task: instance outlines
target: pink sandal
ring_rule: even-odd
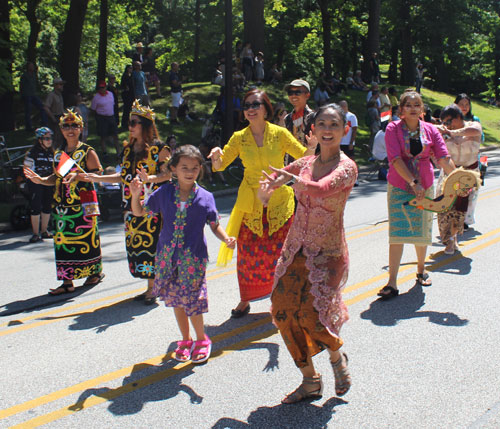
[[[205,362],[209,359],[211,352],[212,347],[212,343],[209,337],[205,334],[205,340],[199,341],[194,341],[194,348],[192,352],[192,356],[202,356],[197,359],[192,359],[192,363],[201,363]]]
[[[191,339],[186,341],[178,341],[177,343],[177,347],[175,351],[175,357],[174,355],[175,360],[179,361],[180,362],[186,362],[190,360],[194,347],[194,343]]]

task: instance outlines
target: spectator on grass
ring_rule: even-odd
[[[20,82],[20,93],[24,103],[25,124],[26,131],[32,131],[31,112],[31,105],[35,106],[40,111],[40,121],[42,126],[47,126],[47,115],[44,109],[43,103],[37,95],[39,87],[35,64],[29,61],[26,65],[26,70],[21,77]]]
[[[140,61],[141,65],[144,60],[143,49],[144,51],[144,46],[141,41],[136,44],[136,52],[133,54],[132,58],[132,62],[138,61],[139,63]]]
[[[88,107],[85,103],[82,96],[80,90],[76,95],[75,112],[79,114],[82,118],[84,122],[81,135],[81,141],[85,143],[87,142],[88,134],[88,121],[90,112]]]
[[[246,82],[250,82],[253,77],[253,61],[254,55],[251,46],[251,42],[246,42],[240,54],[240,59],[241,57],[243,71],[245,78]]]
[[[396,90],[394,87],[390,87],[388,88],[389,98],[390,102],[392,107],[397,106],[399,106],[399,98]]]
[[[59,120],[64,112],[64,104],[62,92],[65,82],[60,78],[55,78],[53,81],[53,90],[46,97],[44,105],[44,109],[48,117],[49,128],[54,131],[53,139],[55,148],[61,145],[63,137],[59,125]]]
[[[107,155],[106,141],[111,137],[115,145],[117,157],[121,151],[118,140],[117,129],[117,125],[114,114],[114,97],[112,93],[106,89],[106,81],[99,81],[97,85],[98,89],[91,102],[91,110],[95,111],[96,125],[96,129],[97,133],[100,138],[100,143],[103,155]]]
[[[365,91],[368,91],[368,85],[362,80],[361,71],[362,70],[357,70],[354,76],[353,81],[354,79],[354,84],[353,89]]]
[[[130,113],[135,96],[134,83],[132,76],[132,65],[127,65],[121,78],[120,88],[123,102],[122,125],[122,129],[128,129],[128,125]]]
[[[141,62],[137,61],[134,61],[133,66],[132,78],[133,82],[134,92],[134,99],[138,99],[141,105],[146,106],[150,106],[150,100],[147,89],[145,73],[142,70]]]
[[[262,52],[258,52],[255,58],[254,65],[254,72],[255,80],[257,81],[257,85],[261,85],[263,81],[265,76],[264,65],[264,56]]]
[[[111,74],[109,76],[108,74],[107,90],[112,93],[112,94],[114,98],[114,115],[117,126],[118,126],[120,122],[119,119],[119,106],[118,89],[116,85],[116,79],[115,75]]]
[[[173,124],[178,124],[178,111],[182,101],[182,79],[179,74],[179,65],[176,61],[171,64],[171,70],[169,74],[169,81],[171,89],[172,104],[170,114],[170,122]]]
[[[391,110],[392,105],[388,95],[388,88],[384,86],[384,87],[381,88],[381,91],[379,95],[380,104],[381,104],[380,108],[380,112],[382,113]]]
[[[380,82],[380,71],[379,67],[378,56],[376,52],[373,52],[369,63],[370,67],[370,71],[372,79],[372,82]]]
[[[153,51],[151,47],[145,49],[144,60],[142,64],[142,68],[146,76],[147,80],[147,84],[148,88],[153,85],[155,86],[156,90],[156,96],[161,98],[161,84],[160,79],[158,75],[155,62],[155,58],[153,56]]]
[[[328,103],[329,99],[329,93],[328,93],[326,85],[322,82],[316,89],[314,93],[314,99],[316,103],[317,107],[321,107],[323,105]]]

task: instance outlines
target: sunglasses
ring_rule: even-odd
[[[41,140],[46,141],[52,141],[52,137],[42,137]]]
[[[288,96],[292,96],[294,95],[298,96],[304,93],[304,91],[300,90],[291,90],[291,89],[287,91],[288,95]]]
[[[257,101],[255,101],[251,103],[244,103],[242,107],[244,111],[246,111],[250,109],[255,110],[259,109],[262,104],[264,104],[264,103]]]
[[[61,125],[61,129],[66,130],[73,129],[77,129],[81,126],[75,123],[71,123],[73,124],[65,124]]]
[[[129,122],[129,126],[130,128],[134,128],[137,124],[140,124],[140,120],[130,120]]]
[[[443,125],[446,125],[444,126],[449,127],[452,123],[452,119],[448,119],[450,120],[443,121]]]

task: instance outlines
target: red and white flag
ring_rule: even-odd
[[[56,169],[57,173],[64,177],[73,167],[76,163],[71,157],[64,152],[62,152],[60,159],[60,160]]]
[[[387,110],[389,111],[383,112],[380,115],[381,122],[384,122],[389,120],[391,116],[391,110]]]

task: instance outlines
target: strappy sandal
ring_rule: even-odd
[[[49,290],[48,294],[52,296],[55,296],[75,292],[75,289],[73,283],[65,284],[64,282],[62,285],[54,289]],[[69,290],[69,289],[73,289],[74,290]]]
[[[348,358],[345,353],[341,353],[339,359],[335,362],[330,361],[334,373],[335,381],[335,389],[337,396],[342,396],[346,394],[349,390],[351,386],[351,378],[350,373],[348,367]]]
[[[192,340],[188,340],[184,341],[185,340],[181,341],[177,341],[177,347],[175,350],[175,357],[174,355],[175,360],[179,361],[180,362],[186,362],[190,360],[194,346],[194,342]]]
[[[88,279],[84,282],[83,286],[94,286],[100,283],[104,279],[105,275],[104,273],[99,273],[101,274],[95,274],[87,278]]]
[[[201,363],[205,362],[209,359],[211,352],[212,347],[212,343],[209,337],[205,334],[205,340],[197,341],[194,342],[194,347],[192,352],[192,356],[199,356],[198,359],[192,359],[192,363]]]
[[[388,300],[392,298],[397,297],[399,294],[399,290],[391,286],[387,285],[380,290],[377,294],[383,300]]]
[[[282,400],[282,404],[293,404],[308,399],[316,399],[322,397],[324,385],[320,374],[316,376],[312,377],[303,377],[303,380],[301,384],[296,390],[289,394]],[[318,387],[314,390],[310,391],[305,388],[305,385],[313,386],[313,385]]]
[[[429,274],[426,272],[424,273],[417,273],[416,275],[416,279],[419,284],[423,286],[430,286],[432,285],[432,281],[426,282],[431,279],[430,278]]]

